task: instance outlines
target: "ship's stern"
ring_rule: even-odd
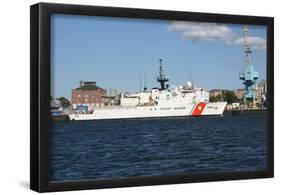
[[[227,102],[210,102],[212,103],[207,103],[207,104],[204,110],[203,109],[202,115],[218,115],[223,116],[223,113],[227,104]]]

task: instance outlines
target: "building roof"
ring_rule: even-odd
[[[84,85],[75,89],[78,90],[94,90],[103,89],[101,88],[96,85]]]
[[[211,92],[217,92],[228,91],[230,90],[224,89],[212,89],[208,91]]]
[[[245,88],[238,88],[240,89],[233,90],[236,91],[245,91]]]

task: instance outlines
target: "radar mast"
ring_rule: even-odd
[[[169,81],[168,77],[165,76],[165,71],[164,73],[162,61],[164,60],[160,59],[159,60],[160,65],[159,70],[159,75],[157,77],[157,82],[159,82],[161,87],[160,90],[164,90],[168,88],[168,87],[169,86],[164,84]]]

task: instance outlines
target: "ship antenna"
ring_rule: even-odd
[[[140,70],[140,89],[139,89],[141,93],[142,89],[142,75]]]
[[[147,90],[146,81],[146,73],[144,71],[144,90],[146,91]]]
[[[159,69],[159,75],[157,77],[157,82],[159,82],[161,87],[160,90],[164,90],[168,87],[166,85],[165,87],[165,82],[168,82],[169,80],[165,75],[163,68],[162,59],[159,59],[160,66]]]
[[[193,80],[193,72],[191,68],[191,79],[192,87],[193,89],[193,83],[194,85]]]

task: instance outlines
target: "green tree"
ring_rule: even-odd
[[[222,97],[221,94],[218,94],[217,97],[217,101],[222,101]]]
[[[224,91],[223,96],[224,101],[227,101],[228,104],[231,104],[235,102],[239,102],[239,100],[236,95],[235,95],[233,91]]]
[[[71,104],[69,100],[67,98],[63,97],[60,97],[56,99],[59,100],[60,104],[60,105],[62,108],[66,108],[70,106]]]
[[[217,102],[222,100],[222,98],[220,94],[216,95],[218,96],[213,96],[209,98],[209,101],[212,102]]]
[[[216,96],[213,96],[209,98],[209,101],[212,102],[216,102]]]

